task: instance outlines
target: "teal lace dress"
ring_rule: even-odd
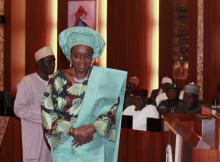
[[[43,97],[41,105],[42,109],[42,122],[45,136],[52,150],[55,150],[58,145],[64,142],[69,136],[69,132],[70,128],[74,128],[74,124],[75,124],[80,111],[81,106],[87,87],[88,79],[81,83],[73,83],[66,79],[63,71],[58,71],[53,75],[49,81],[48,85]],[[97,132],[104,137],[111,141],[115,141],[115,119],[117,107],[118,103],[114,104],[109,111],[99,116],[93,124],[95,127]]]

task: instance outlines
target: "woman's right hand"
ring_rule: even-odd
[[[73,145],[77,147],[84,144],[89,143],[92,139],[93,141],[93,135],[95,132],[96,131],[94,126],[92,125],[85,125],[83,126],[78,128],[74,128],[74,129],[75,130],[71,131],[71,135],[74,137],[73,144]]]

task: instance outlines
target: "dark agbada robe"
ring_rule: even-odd
[[[199,103],[193,106],[194,107],[188,108],[189,109],[184,108],[185,113],[195,114],[196,113],[201,113],[201,109],[202,107],[201,103]]]
[[[172,101],[168,99],[163,101],[159,104],[158,109],[158,110],[160,114],[173,113],[183,113],[185,112],[183,106],[183,101],[181,100],[176,100]]]

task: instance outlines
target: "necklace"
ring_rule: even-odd
[[[74,74],[74,67],[73,69],[73,77],[74,81],[79,82],[77,83],[82,83],[86,80],[88,79],[88,73],[84,78],[80,79],[77,79]]]

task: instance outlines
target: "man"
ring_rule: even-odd
[[[186,85],[184,88],[183,103],[183,107],[186,113],[200,113],[201,111],[201,104],[199,100],[199,89],[197,85],[193,84],[189,83],[191,84]]]
[[[147,96],[147,90],[143,89],[137,89],[132,92],[134,96],[133,103],[133,105],[129,106],[123,111],[123,115],[133,116],[133,129],[138,130],[146,130],[146,119],[149,118],[154,118],[158,119],[159,118],[159,114],[153,102],[150,101],[153,99],[148,99]]]
[[[163,77],[161,83],[161,87],[157,89],[154,89],[152,90],[150,98],[153,98],[151,99],[155,100],[157,96],[163,93],[167,85],[168,84],[172,84],[172,79],[169,77],[165,77],[167,76]]]
[[[173,83],[168,86],[166,91],[166,95],[168,99],[165,100],[160,103],[158,107],[158,110],[160,114],[171,113],[180,113],[184,112],[183,106],[182,106],[183,104],[181,100],[179,98],[180,89],[178,85]]]
[[[51,154],[46,143],[44,139],[42,127],[40,102],[43,94],[46,88],[47,83],[49,76],[54,72],[55,66],[55,58],[52,51],[50,47],[44,47],[39,49],[35,54],[36,65],[37,69],[36,73],[33,73],[24,77],[20,82],[17,87],[17,92],[15,101],[14,106],[14,111],[16,115],[21,119],[22,131],[22,135],[23,157],[23,162],[51,162]]]
[[[139,78],[135,76],[131,77],[129,77],[127,81],[125,94],[125,98],[124,105],[123,109],[127,108],[127,107],[132,105],[133,103],[133,95],[132,91],[133,91],[138,88],[138,86],[140,82]]]

